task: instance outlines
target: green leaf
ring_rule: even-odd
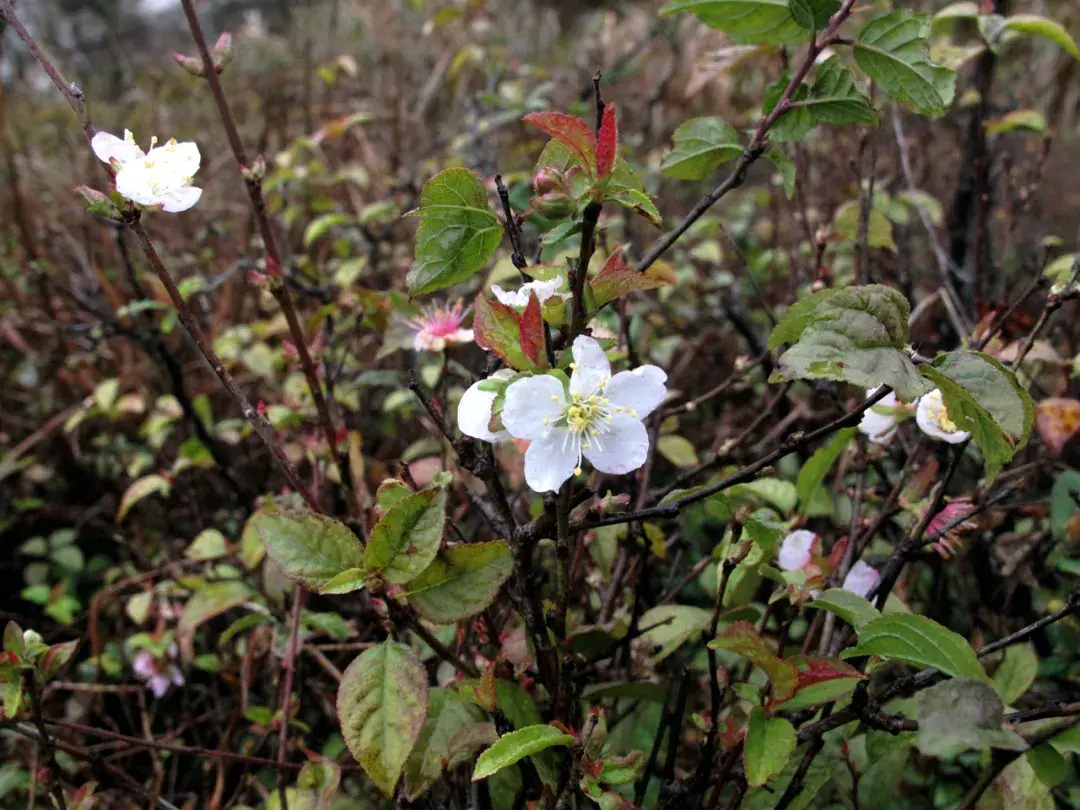
[[[774,165],[781,175],[786,196],[790,200],[794,194],[796,179],[796,167],[794,162],[779,146],[768,149],[762,156]]]
[[[331,213],[322,215],[311,222],[305,230],[303,237],[303,244],[306,249],[332,229],[339,226],[349,224],[355,221],[351,215],[340,213]]]
[[[790,512],[797,504],[798,495],[796,486],[791,482],[776,478],[766,477],[732,487],[729,491],[731,499],[741,499],[751,496],[770,504],[783,514]]]
[[[1003,729],[1003,706],[1000,698],[993,688],[984,681],[965,678],[952,678],[921,691],[917,696],[919,725],[917,744],[924,756],[951,757],[968,750],[984,750],[990,747],[1023,750],[1026,746],[1024,740],[1014,733]]]
[[[890,97],[929,117],[938,117],[946,112],[955,95],[955,75],[952,70],[932,64],[929,57],[930,17],[901,9],[871,21],[863,28],[854,44],[855,63]]]
[[[344,739],[353,755],[384,795],[391,796],[401,773],[421,733],[427,713],[428,685],[426,672],[410,648],[397,642],[384,642],[365,651],[352,662],[344,673],[337,695],[337,711]]]
[[[793,19],[787,0],[672,0],[660,11],[663,16],[685,11],[693,13],[709,26],[726,32],[734,43],[760,43],[783,44],[807,40],[808,32]]]
[[[827,444],[817,449],[801,468],[797,480],[797,487],[801,514],[805,515],[817,490],[821,487],[825,477],[835,462],[843,452],[851,439],[858,432],[858,428],[847,428],[837,432]]]
[[[1069,767],[1064,757],[1052,746],[1050,741],[1031,748],[1025,755],[1028,762],[1040,782],[1049,787],[1053,787],[1062,783],[1068,775]]]
[[[200,532],[184,552],[185,557],[204,560],[220,558],[228,554],[226,539],[222,533],[214,529],[207,529]]]
[[[913,614],[888,614],[873,620],[860,631],[857,645],[844,651],[841,655],[844,659],[873,655],[896,660],[917,666],[931,667],[948,675],[987,681],[987,676],[967,640],[927,617]]]
[[[791,107],[803,107],[809,111],[815,122],[824,122],[841,125],[846,124],[856,124],[874,126],[878,125],[878,118],[868,99],[856,86],[853,72],[837,57],[831,57],[819,67],[813,84],[805,100],[791,102]]]
[[[282,567],[288,576],[310,590],[317,591],[343,572],[364,566],[364,549],[350,529],[339,521],[308,511],[283,511],[261,514],[253,519],[252,524],[265,546],[269,555]]]
[[[892,387],[903,401],[911,401],[931,390],[907,356],[909,304],[901,293],[885,285],[865,285],[836,290],[825,290],[793,305],[772,334],[770,345],[797,340],[780,358],[777,370],[769,381],[784,381],[798,378],[839,380],[869,388],[884,384]]]
[[[700,637],[701,631],[709,625],[711,618],[711,611],[691,606],[670,604],[651,608],[641,615],[639,622],[646,653],[649,654],[653,663],[659,663],[687,642],[696,640]]]
[[[502,231],[498,218],[489,208],[486,191],[481,180],[469,170],[462,168],[450,168],[434,176],[424,186],[418,211],[422,221],[417,233],[414,262],[407,276],[407,283],[411,296],[431,292],[451,286],[468,278],[485,264],[501,241]]]
[[[894,239],[892,224],[882,211],[874,207],[869,213],[867,221],[866,242],[869,247],[887,249],[897,253],[898,249]],[[849,242],[858,241],[861,216],[860,207],[858,201],[847,201],[836,209],[832,224],[832,230],[836,235]]]
[[[121,522],[135,504],[150,495],[157,494],[168,497],[171,490],[171,483],[163,476],[154,474],[138,479],[129,486],[122,497],[116,518],[117,522]]]
[[[429,691],[427,715],[419,736],[404,769],[406,797],[414,801],[442,776],[445,764],[456,754],[450,743],[456,732],[467,726],[483,722],[486,716],[480,709],[451,689],[437,687]]]
[[[439,553],[432,564],[421,574],[406,584],[407,598],[424,619],[440,624],[450,624],[481,612],[491,604],[503,583],[509,578],[513,568],[512,556],[508,543],[504,540],[481,543],[459,544]]]
[[[362,589],[366,584],[368,573],[366,569],[357,567],[345,570],[324,583],[317,591],[322,595],[337,595],[350,593]]]
[[[854,628],[857,632],[861,632],[865,627],[881,615],[874,605],[864,598],[842,588],[830,588],[817,596],[813,601],[809,603],[807,607],[823,609],[835,614]]]
[[[472,781],[477,781],[488,777],[526,757],[556,746],[567,746],[573,743],[574,737],[551,725],[533,725],[509,733],[501,737],[489,748],[480,755],[474,768]]]
[[[372,531],[364,556],[364,567],[385,581],[396,584],[404,584],[423,572],[434,560],[441,544],[445,523],[445,493],[442,489],[417,492],[395,503],[378,522]]]
[[[1037,675],[1039,660],[1031,644],[1017,644],[1006,648],[1004,658],[994,674],[993,683],[1004,705],[1011,705],[1031,687]]]
[[[808,29],[821,29],[827,26],[829,19],[841,6],[840,0],[789,0],[790,13],[793,19],[801,26]]]
[[[541,371],[541,366],[528,356],[523,346],[523,332],[528,331],[522,316],[513,308],[493,299],[487,299],[480,295],[475,299],[473,325],[475,339],[478,346],[493,353],[512,367],[520,371]]]
[[[689,180],[699,180],[706,176],[722,163],[739,157],[743,150],[739,133],[719,117],[702,117],[688,120],[679,126],[673,134],[673,147],[664,157],[660,167],[663,174],[676,179]]]
[[[668,462],[682,469],[691,469],[697,466],[700,462],[693,445],[687,438],[678,435],[670,434],[659,437],[657,444],[657,450]]]
[[[181,636],[190,636],[199,625],[220,614],[253,598],[254,592],[250,586],[243,582],[235,580],[224,580],[203,585],[192,596],[185,605],[177,624],[177,633]]]
[[[1052,530],[1055,536],[1060,538],[1065,535],[1068,522],[1074,515],[1079,507],[1073,497],[1073,493],[1080,494],[1080,472],[1072,469],[1064,469],[1055,479],[1051,490],[1050,513],[1050,521]]]
[[[1018,14],[1008,17],[1004,22],[1004,29],[1016,32],[1045,38],[1052,41],[1076,59],[1080,60],[1080,48],[1062,25],[1054,20],[1032,14]]]
[[[338,792],[341,776],[341,769],[335,763],[325,760],[313,760],[305,763],[297,776],[296,787],[285,789],[288,810],[330,810],[334,798]],[[278,792],[272,792],[266,804],[266,810],[281,810],[280,798]]]
[[[1039,133],[1045,132],[1047,128],[1047,121],[1042,114],[1034,110],[1023,109],[1012,111],[995,120],[987,122],[986,127],[987,134],[994,135],[1020,130]]]
[[[745,740],[744,755],[746,778],[751,786],[760,787],[782,770],[796,747],[796,736],[794,728],[790,722],[781,718],[767,718],[762,707],[754,707],[749,718]]]
[[[708,643],[710,648],[727,650],[747,658],[752,663],[764,671],[772,682],[774,698],[779,701],[788,700],[795,692],[798,676],[798,669],[794,663],[781,658],[768,647],[752,625],[744,621],[731,623],[716,639]]]
[[[803,139],[814,127],[816,122],[811,112],[804,103],[809,97],[809,88],[804,84],[800,84],[789,97],[789,108],[779,116],[769,131],[770,138],[777,142],[789,142]],[[782,97],[792,78],[791,73],[785,70],[778,79],[766,88],[763,99],[763,113],[767,115],[772,112]]]

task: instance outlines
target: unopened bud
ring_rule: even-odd
[[[231,33],[225,32],[220,35],[213,48],[214,64],[219,74],[232,60],[233,56],[233,41]]]
[[[245,181],[254,182],[258,182],[265,178],[267,166],[265,158],[259,154],[249,165],[240,167],[241,174]]]
[[[179,53],[174,53],[172,59],[181,67],[191,75],[201,77],[205,76],[203,61],[199,59]]]
[[[570,216],[576,208],[575,200],[567,194],[559,191],[550,191],[533,199],[532,204],[533,210],[546,217],[556,219]]]
[[[538,171],[535,176],[533,182],[534,191],[540,195],[562,188],[565,182],[565,176],[563,172],[551,166],[545,166]]]
[[[826,288],[826,284],[824,280],[820,279],[816,279],[813,283],[811,288],[814,293],[820,292]]]
[[[88,213],[96,214],[115,221],[123,221],[123,216],[120,210],[109,195],[104,192],[80,184],[75,190],[86,201]]]

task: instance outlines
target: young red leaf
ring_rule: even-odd
[[[585,121],[577,117],[557,112],[535,112],[524,116],[522,120],[537,127],[550,135],[568,148],[588,169],[591,175],[595,175],[597,166],[596,143],[593,131]]]
[[[607,178],[612,173],[616,161],[618,150],[618,128],[615,104],[607,104],[604,109],[601,127],[597,137],[596,161],[599,179]]]
[[[773,696],[776,701],[785,700],[793,695],[796,690],[799,672],[795,664],[780,657],[768,647],[752,625],[745,621],[737,621],[728,626],[722,634],[708,644],[710,648],[728,650],[746,658],[765,672],[772,682]]]
[[[548,369],[548,365],[541,305],[535,292],[530,292],[530,298],[519,323],[520,341],[520,346],[526,357],[540,369]]]
[[[833,659],[817,658],[810,658],[805,660],[806,667],[799,670],[797,686],[800,690],[810,685],[840,678],[866,679],[868,676],[860,672],[845,662]]]
[[[590,282],[595,304],[597,308],[629,292],[653,289],[674,283],[675,277],[669,266],[661,262],[655,263],[642,274],[627,264],[622,248],[618,248],[607,259],[599,272]]]
[[[522,371],[535,371],[539,369],[536,363],[532,360],[523,347],[523,320],[521,315],[514,309],[496,300],[491,300],[478,296],[474,304],[473,328],[475,341],[480,347],[493,353],[513,368]]]

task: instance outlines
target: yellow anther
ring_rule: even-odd
[[[579,467],[575,467],[573,471],[574,476],[575,475],[581,475],[582,471],[583,470]]]
[[[555,395],[551,395],[551,401],[556,402],[560,401],[559,400],[559,398]]]
[[[637,418],[637,414],[636,410],[630,410],[629,413],[633,418]]]
[[[568,367],[572,370],[576,370],[579,366],[575,362],[571,362]]]
[[[545,418],[542,419],[542,424],[546,426],[547,424],[548,426],[550,419],[545,417]]]

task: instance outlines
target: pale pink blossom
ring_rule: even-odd
[[[421,315],[409,320],[409,326],[415,333],[413,345],[416,351],[443,351],[448,344],[473,342],[473,330],[462,328],[461,324],[468,315],[460,299],[451,306],[426,308]]]
[[[881,577],[879,572],[871,566],[860,560],[853,565],[844,580],[842,588],[857,595],[865,598]]]
[[[803,529],[790,532],[782,542],[778,558],[778,566],[785,571],[794,571],[801,570],[810,564],[814,545],[817,537],[814,533],[808,530]]]
[[[164,696],[171,685],[182,686],[185,682],[182,674],[176,665],[169,659],[177,656],[176,644],[170,646],[167,658],[157,658],[147,650],[140,650],[136,655],[132,663],[132,669],[136,677],[144,681],[157,699]]]

